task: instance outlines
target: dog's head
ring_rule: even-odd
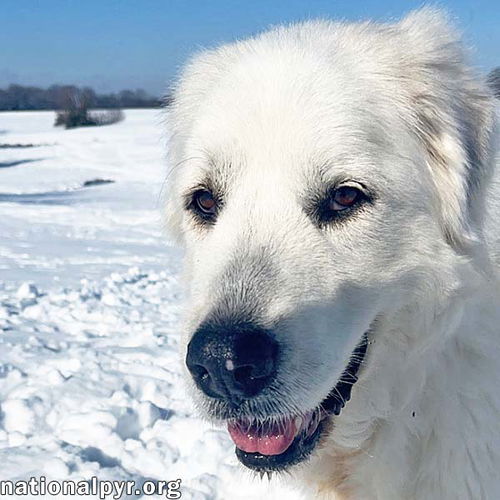
[[[427,334],[409,323],[437,317],[442,304],[437,298],[454,289],[455,267],[466,258],[478,258],[481,241],[481,215],[484,190],[488,180],[492,110],[489,94],[464,65],[460,45],[438,12],[423,10],[394,25],[308,23],[273,30],[252,39],[200,54],[188,65],[179,82],[169,114],[171,132],[168,222],[185,246],[189,302],[184,352],[189,380],[198,405],[210,419],[226,421],[241,461],[255,470],[280,470],[304,460],[322,437],[349,416],[350,405],[367,421],[378,411],[388,411],[390,403],[377,386],[377,376],[391,380],[391,366],[402,362],[397,354],[416,345]],[[385,363],[377,352],[391,350]]]

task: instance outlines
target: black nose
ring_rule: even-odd
[[[198,387],[208,396],[229,401],[233,403],[239,403],[243,399],[254,397],[260,393],[273,380],[276,370],[278,348],[277,344],[267,331],[248,323],[244,324],[221,325],[209,324],[202,325],[196,332],[189,343],[186,360],[186,364]]]

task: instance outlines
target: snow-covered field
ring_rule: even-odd
[[[157,110],[126,111],[126,120],[113,126],[67,130],[53,127],[53,112],[0,113],[0,480],[27,480],[31,477],[82,480],[95,476],[100,480],[182,480],[182,499],[249,499],[296,498],[282,486],[278,490],[246,473],[240,472],[226,431],[212,428],[194,416],[182,383],[180,358],[177,351],[182,298],[178,275],[182,256],[162,234],[160,216],[162,182],[165,176],[162,116]],[[95,185],[96,179],[115,181]]]

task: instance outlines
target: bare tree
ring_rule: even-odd
[[[72,86],[62,88],[58,96],[61,101],[62,106],[62,110],[57,112],[55,126],[64,125],[66,129],[82,126],[89,126],[98,124],[89,116],[89,109],[92,103],[92,93],[87,89],[79,89]]]

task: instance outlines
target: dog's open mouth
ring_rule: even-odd
[[[257,422],[246,419],[229,420],[228,425],[228,431],[236,446],[236,454],[239,460],[246,466],[259,472],[270,472],[284,470],[302,461],[309,456],[316,446],[326,427],[326,420],[332,416],[338,416],[350,398],[353,385],[357,382],[359,371],[366,354],[368,341],[365,335],[352,354],[349,362],[341,377],[326,399],[321,402],[314,410],[308,412],[304,415],[290,415]]]

